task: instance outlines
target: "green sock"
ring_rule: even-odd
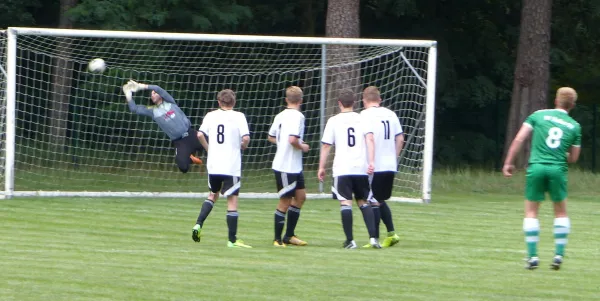
[[[560,218],[554,218],[554,225],[555,251],[556,255],[564,256],[565,248],[567,241],[567,237],[570,231],[570,221],[568,217],[564,217]]]
[[[539,220],[535,218],[525,218],[523,224],[523,228],[525,236],[525,240],[527,248],[528,256],[529,258],[533,257],[537,257],[537,245],[539,240],[539,236],[540,228]]]

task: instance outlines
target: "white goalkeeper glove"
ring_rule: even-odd
[[[132,95],[133,93],[132,88],[130,84],[125,84],[122,88],[124,93],[127,100],[127,101],[131,101],[132,99]]]
[[[135,92],[142,90],[143,90],[147,89],[148,85],[139,83],[133,80],[129,80],[127,84],[130,85],[132,91]]]

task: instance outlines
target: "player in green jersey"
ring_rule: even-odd
[[[555,109],[536,111],[527,118],[510,146],[503,168],[503,172],[506,177],[512,176],[514,169],[513,161],[515,156],[520,150],[524,142],[532,135],[531,152],[526,175],[525,196],[525,215],[523,227],[528,254],[526,269],[536,269],[539,264],[537,249],[537,243],[539,239],[540,224],[537,218],[539,207],[547,191],[553,203],[555,215],[554,223],[555,255],[551,267],[557,271],[563,261],[564,252],[570,228],[570,222],[566,211],[568,163],[575,163],[580,155],[581,133],[581,125],[567,114],[575,105],[578,96],[574,89],[567,87],[562,87],[557,90],[555,101]]]

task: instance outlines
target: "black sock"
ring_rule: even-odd
[[[202,206],[196,223],[200,225],[202,227],[203,224],[206,219],[212,210],[214,205],[214,203],[210,200],[206,199],[208,200],[205,200]]]
[[[274,223],[275,235],[274,239],[278,241],[281,241],[281,237],[285,223],[285,213],[278,210],[276,210],[274,216]]]
[[[295,230],[297,223],[299,219],[301,209],[294,206],[290,206],[288,210],[287,215],[288,221],[287,219],[286,236],[288,238],[290,238],[295,235]]]
[[[392,232],[395,231],[394,225],[393,223],[392,214],[390,209],[388,205],[385,201],[380,201],[380,209],[381,219],[386,226],[388,232]]]
[[[374,220],[373,211],[370,205],[369,204],[365,204],[359,207],[362,213],[364,221],[368,231],[370,239],[371,238],[377,238],[375,235],[375,227]]]
[[[238,212],[234,210],[230,211],[229,209],[227,212],[226,219],[228,227],[229,232],[228,230],[229,241],[233,243],[235,243],[237,239],[236,236],[237,232],[238,220]]]
[[[378,238],[380,237],[380,227],[381,215],[380,211],[379,206],[372,206],[373,215],[374,217],[375,233],[375,237]]]
[[[353,223],[352,206],[348,206],[342,205],[341,208],[341,217],[343,229],[346,236],[346,240],[348,241],[352,241],[353,239]]]

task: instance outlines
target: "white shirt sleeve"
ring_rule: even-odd
[[[275,117],[271,126],[269,130],[268,135],[272,137],[277,137],[277,133],[279,129],[278,126],[278,122],[279,124],[277,117]]]
[[[298,114],[296,115],[295,115],[293,119],[289,120],[290,121],[286,124],[289,126],[289,135],[291,136],[295,136],[299,138],[300,138],[304,121],[304,117],[302,115]]]
[[[394,122],[394,136],[397,136],[403,133],[403,130],[399,120],[399,118],[395,118],[393,124]]]
[[[249,129],[247,121],[245,115],[242,113],[240,113],[239,122],[239,127],[240,137],[249,136]]]
[[[373,124],[370,119],[366,118],[367,117],[362,116],[360,124],[362,130],[364,135],[366,135],[370,133],[374,133]]]
[[[206,114],[199,129],[199,131],[203,133],[207,137],[210,129],[210,112],[207,114]]]
[[[334,131],[335,125],[334,126],[335,120],[331,117],[326,124],[322,139],[321,140],[322,143],[327,144],[334,145],[335,143],[335,135]]]

